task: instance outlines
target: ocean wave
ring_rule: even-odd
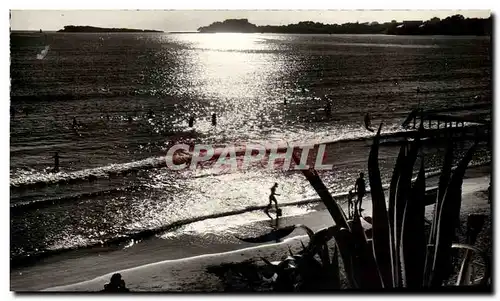
[[[94,180],[100,178],[108,178],[114,176],[124,175],[130,173],[137,172],[141,170],[152,168],[165,165],[165,161],[164,157],[153,157],[142,160],[118,164],[113,164],[105,166],[69,172],[60,172],[56,173],[44,172],[36,172],[27,174],[23,174],[10,180],[10,188],[25,188],[55,184],[69,184],[84,180]]]
[[[73,239],[73,245],[69,246],[63,245],[52,247],[27,254],[15,255],[11,255],[10,264],[11,262],[11,267],[21,266],[36,262],[41,259],[73,250],[87,249],[118,246],[123,245],[122,247],[127,246],[132,240],[137,241],[147,239],[175,229],[184,225],[209,219],[213,219],[241,214],[264,209],[268,205],[264,205],[260,206],[250,206],[241,209],[223,212],[183,219],[156,228],[139,230],[139,231],[124,234],[106,239],[98,239],[88,240],[80,237],[77,239]],[[283,207],[296,205],[294,202],[280,205]]]
[[[120,247],[124,247],[132,241],[138,241],[150,238],[156,236],[161,236],[182,226],[207,220],[233,216],[265,209],[268,205],[260,205],[258,206],[249,206],[238,209],[182,219],[159,227],[144,229],[127,233],[122,233],[121,235],[104,239],[98,239],[92,240],[80,239],[76,240],[71,246],[63,245],[55,247],[50,247],[44,250],[40,250],[36,253],[16,255],[11,255],[11,266],[17,266],[36,262],[42,258],[73,250],[115,246]],[[322,202],[319,197],[310,197],[298,200],[280,204],[281,207],[299,206]],[[347,202],[348,192],[332,193],[333,198],[342,205]],[[488,159],[483,161],[474,161],[469,164],[469,167],[480,167],[491,163]],[[440,172],[440,168],[430,168],[426,173],[426,178],[437,176]],[[428,187],[427,193],[433,193],[438,187]],[[389,183],[384,183],[383,187],[386,191],[389,187]],[[416,175],[412,180],[416,180]],[[371,189],[367,189],[368,194]],[[457,167],[452,167],[453,170]]]
[[[98,196],[109,195],[116,193],[120,193],[132,191],[145,186],[146,185],[139,184],[137,185],[131,185],[124,187],[117,187],[109,189],[81,193],[77,193],[61,197],[44,198],[30,201],[18,202],[10,204],[10,213],[15,215],[16,214],[23,213],[29,210],[33,210],[43,208],[54,205],[77,200],[83,198],[90,198]]]
[[[166,167],[165,157],[152,157],[145,159],[132,162],[113,164],[105,166],[70,172],[65,172],[51,173],[46,171],[25,173],[11,178],[10,187],[16,189],[25,189],[56,184],[72,184],[81,181],[90,181],[102,178],[106,178],[125,175],[143,170]],[[312,146],[316,146],[322,144],[347,143],[355,141],[366,141],[368,146],[376,134],[373,133],[349,137],[344,137],[337,139],[328,138],[323,140],[295,141],[285,141],[273,143],[265,142],[248,144],[251,145],[257,145],[265,148],[267,153],[274,147],[278,146],[278,151],[283,151],[289,146],[299,147]],[[411,130],[392,129],[381,134],[381,144],[399,144],[409,138],[413,137],[417,132],[416,130]],[[246,145],[237,145],[235,148],[236,157],[240,157],[244,155],[246,151]],[[217,147],[210,162],[216,161],[224,152],[224,147]],[[447,128],[449,129],[430,130],[435,133],[458,130],[458,128]],[[182,162],[189,163],[190,155],[185,153],[183,158],[178,159]],[[474,125],[471,124],[466,126],[473,129]]]

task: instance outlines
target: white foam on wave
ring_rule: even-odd
[[[184,225],[174,231],[170,231],[157,236],[164,239],[174,238],[184,234],[201,236],[209,234],[219,234],[224,232],[233,233],[238,233],[238,227],[261,221],[269,221],[269,217],[261,210],[257,210],[255,211],[247,212],[240,214],[232,215],[218,218],[208,219]],[[280,207],[282,210],[282,217],[300,216],[311,212],[315,210],[307,206],[288,206],[284,207]]]
[[[52,173],[45,170],[42,172],[37,171],[19,172],[11,179],[10,184],[12,186],[26,185],[43,182],[49,183],[79,179],[84,179],[90,176],[102,177],[106,177],[113,172],[123,172],[135,168],[139,168],[147,166],[155,166],[163,164],[165,161],[165,157],[153,157],[142,160],[124,163],[112,164],[105,166],[81,170],[69,172],[62,171],[57,173]]]

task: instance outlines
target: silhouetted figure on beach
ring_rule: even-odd
[[[284,101],[284,105],[287,105],[287,98],[285,96]]]
[[[331,112],[332,108],[331,107],[331,103],[329,99],[326,99],[325,102],[325,113],[327,117],[331,116]]]
[[[189,127],[193,127],[195,119],[194,115],[193,117],[192,115],[189,119]]]
[[[116,273],[112,275],[112,276],[109,283],[104,285],[104,292],[115,292],[113,293],[120,292],[129,292],[129,290],[126,286],[124,281],[120,273]]]
[[[75,128],[78,126],[78,121],[77,123],[76,117],[73,117],[72,125],[74,129]]]
[[[212,125],[215,126],[216,126],[217,122],[217,120],[216,113],[213,113],[212,116]]]
[[[355,210],[354,202],[353,201],[355,194],[353,190],[350,190],[348,194],[348,218],[351,219],[352,219],[354,210]]]
[[[109,114],[106,114],[106,117],[109,122],[110,118]]]
[[[58,153],[59,152],[55,152],[54,157],[53,155],[54,161],[54,167],[52,171],[52,172],[56,173],[59,172],[59,161],[60,157]]]
[[[280,209],[278,208],[278,204],[276,199],[275,196],[279,196],[279,194],[276,194],[276,189],[278,186],[277,182],[276,184],[275,182],[274,185],[270,188],[271,192],[269,196],[269,201],[268,205],[264,210],[267,215],[272,219],[272,218],[269,213],[270,208],[271,210],[272,204],[274,201],[276,211],[276,215],[277,219],[281,214],[280,213]]]
[[[133,117],[132,116],[128,116],[128,122],[131,123],[133,122]]]
[[[355,207],[359,207],[359,208],[360,213],[363,209],[362,208],[362,200],[366,192],[366,187],[364,178],[364,174],[362,171],[359,175],[359,177],[356,181],[354,190],[358,197],[357,200]]]
[[[154,113],[152,109],[149,109],[148,114],[148,118],[150,119],[154,117]]]

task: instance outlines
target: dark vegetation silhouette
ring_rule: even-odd
[[[269,272],[265,276],[265,270],[254,272],[254,281],[259,278],[271,282],[273,291],[326,291],[337,290],[341,287],[364,290],[399,289],[422,290],[450,290],[454,287],[466,291],[491,291],[491,262],[488,254],[474,245],[477,235],[483,228],[485,215],[468,215],[466,243],[458,243],[456,237],[460,213],[463,177],[477,145],[478,141],[460,158],[454,171],[452,170],[453,156],[453,140],[448,136],[448,146],[445,152],[435,202],[433,217],[429,226],[425,224],[425,202],[426,188],[424,159],[417,163],[417,158],[423,156],[421,141],[423,127],[422,123],[414,141],[408,141],[402,145],[392,173],[388,203],[383,189],[379,164],[380,126],[372,144],[368,160],[368,172],[373,208],[372,216],[363,216],[354,206],[354,215],[348,218],[339,205],[333,198],[315,170],[301,170],[321,198],[334,220],[334,225],[315,232],[303,224],[290,225],[251,239],[260,243],[265,238],[269,240],[274,236],[283,237],[299,227],[309,235],[309,243],[296,255],[289,251],[290,255],[278,262],[271,262],[265,258],[261,258]],[[474,276],[473,254],[482,258],[484,265],[482,277]],[[459,272],[455,273],[455,262],[462,263]],[[413,178],[415,165],[419,172],[414,182]],[[371,225],[370,230],[363,225],[362,219]],[[458,250],[465,251],[463,259],[458,254]],[[333,249],[327,244],[331,239],[334,243]],[[299,156],[294,153],[294,161],[299,162]]]
[[[227,32],[250,33],[282,33],[305,34],[378,34],[401,35],[476,35],[480,36],[492,34],[492,17],[486,18],[467,18],[458,14],[446,18],[442,20],[436,17],[426,21],[407,21],[399,22],[395,20],[383,23],[376,22],[333,24],[324,24],[319,22],[303,21],[298,23],[278,26],[272,25],[258,26],[249,22],[248,19],[229,19],[222,22],[215,22],[207,26],[198,28],[198,32],[204,33]]]
[[[117,28],[105,28],[89,26],[80,26],[68,25],[61,29],[57,31],[60,32],[163,32],[163,31],[143,29],[139,29]]]
[[[129,292],[129,290],[126,286],[125,282],[122,278],[122,276],[120,273],[116,273],[112,275],[112,276],[109,283],[105,284],[103,289],[102,292],[118,293]]]

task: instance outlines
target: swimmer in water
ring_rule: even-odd
[[[52,171],[52,172],[56,173],[59,172],[59,161],[60,157],[58,153],[59,152],[55,152],[54,157],[53,155],[54,161],[54,167]]]
[[[212,116],[212,125],[215,126],[217,125],[217,122],[216,113],[213,113]]]

